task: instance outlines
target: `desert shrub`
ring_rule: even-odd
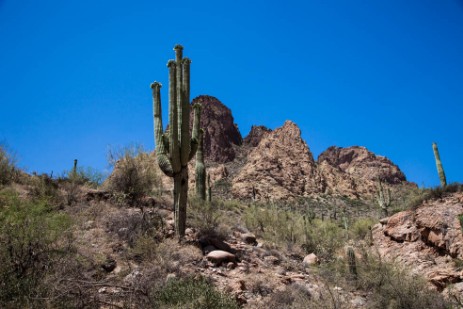
[[[265,206],[263,205],[252,205],[244,212],[244,219],[246,226],[260,237],[267,241],[284,246],[296,244],[304,248],[307,253],[315,253],[321,260],[330,260],[334,257],[336,250],[344,244],[348,235],[346,230],[342,228],[334,221],[327,220],[313,219],[307,214],[292,210],[282,209],[276,205]]]
[[[79,185],[83,185],[85,184],[91,187],[95,188],[99,186],[103,183],[104,177],[103,173],[91,167],[86,167],[80,166],[75,170],[71,169],[70,171],[65,171],[60,179],[66,180]]]
[[[357,240],[362,240],[366,238],[371,231],[371,227],[375,224],[378,222],[377,221],[372,219],[373,218],[357,218],[352,224],[350,228],[349,226],[349,231],[351,238]]]
[[[198,278],[187,277],[187,278],[168,280],[166,284],[156,290],[153,296],[153,308],[161,308],[210,309],[220,308],[227,309],[238,308],[237,303],[230,297],[225,294],[218,291],[214,288],[212,284],[202,277]]]
[[[62,213],[54,211],[47,201],[22,201],[14,192],[4,191],[0,193],[0,307],[13,308],[18,308],[25,304],[40,303],[40,299],[47,295],[47,289],[41,285],[42,280],[53,266],[55,261],[68,251],[70,233],[67,232],[71,224],[69,217]]]
[[[350,303],[348,299],[343,298],[337,290],[332,286],[327,284],[326,282],[318,281],[319,289],[316,291],[309,292],[305,286],[297,283],[294,283],[288,286],[283,290],[272,294],[268,301],[261,308],[276,308],[297,309],[314,308],[327,309],[350,308]]]
[[[18,171],[17,170],[15,166],[15,162],[13,156],[9,153],[7,151],[4,146],[0,145],[0,186],[8,185],[9,184],[17,178]]]
[[[146,237],[159,240],[161,237],[161,233],[163,226],[162,218],[156,212],[134,212],[129,214],[119,214],[117,213],[109,216],[106,221],[106,225],[109,231],[118,236],[120,240],[125,241],[129,244],[130,247],[134,247],[139,237]]]
[[[142,198],[157,191],[162,192],[160,176],[154,157],[143,151],[142,147],[125,147],[122,151],[116,152],[110,152],[109,159],[110,163],[114,166],[114,170],[107,180],[107,186],[113,192],[121,194],[123,198],[131,206],[135,206],[139,205]]]
[[[451,308],[451,304],[443,298],[441,294],[429,288],[425,279],[417,275],[412,274],[398,264],[382,261],[375,256],[364,253],[362,259],[357,263],[358,271],[358,287],[371,293],[369,308],[416,309],[423,308]]]

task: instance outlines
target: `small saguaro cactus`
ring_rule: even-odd
[[[169,131],[163,132],[161,105],[161,98],[160,91],[161,85],[158,81],[151,84],[153,98],[154,120],[154,131],[156,147],[156,153],[158,164],[164,174],[174,179],[174,188],[173,193],[175,230],[177,235],[180,239],[184,237],[186,224],[186,212],[188,193],[188,162],[192,159],[196,152],[198,144],[200,115],[199,110],[199,106],[194,106],[194,118],[192,135],[190,135],[189,123],[190,111],[190,60],[182,55],[183,47],[177,44],[174,48],[176,55],[176,59],[168,61],[167,66],[169,69]]]
[[[434,153],[438,174],[440,181],[441,185],[443,188],[447,186],[446,178],[443,167],[440,157],[437,145],[435,142],[432,145]]]
[[[196,155],[195,178],[196,194],[197,198],[202,200],[206,200],[206,170],[204,161],[203,148],[203,130],[199,130],[198,147]]]
[[[378,177],[378,183],[376,197],[377,202],[380,207],[382,211],[382,216],[384,217],[388,217],[389,213],[389,208],[391,204],[391,192],[389,188],[385,188],[382,183],[380,179]]]
[[[348,246],[347,249],[347,258],[349,274],[351,279],[356,280],[357,278],[357,274],[356,259],[354,250],[353,250],[352,246]]]

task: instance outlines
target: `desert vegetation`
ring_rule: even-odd
[[[116,156],[114,173],[103,183],[95,180],[94,175],[76,167],[56,179],[46,175],[23,175],[2,183],[0,194],[0,275],[1,281],[0,304],[2,308],[229,308],[249,307],[270,308],[351,308],[356,301],[363,308],[457,308],[458,298],[445,296],[429,288],[429,284],[418,275],[412,275],[404,265],[381,259],[374,249],[371,229],[381,217],[381,209],[374,198],[361,204],[347,199],[321,199],[303,198],[290,201],[251,201],[225,200],[215,194],[211,201],[190,197],[188,204],[185,237],[180,243],[175,236],[171,197],[161,189],[161,179],[153,157],[139,149],[128,148]],[[394,209],[412,209],[424,201],[439,198],[462,190],[461,185],[452,184],[434,189],[414,189],[399,197],[397,191],[391,200]],[[211,243],[236,254],[235,263],[212,264],[204,257]],[[227,272],[241,271],[243,289],[238,294]],[[316,255],[316,262],[308,264],[303,259],[310,254]],[[8,161],[7,172],[18,173],[19,169]],[[249,234],[255,237],[254,243],[241,237]],[[310,281],[312,289],[306,289]]]
[[[149,153],[137,145],[109,151],[108,160],[113,169],[108,177],[89,167],[81,167],[77,158],[62,175],[28,174],[17,167],[14,157],[0,145],[0,308],[345,308],[459,308],[463,305],[461,268],[463,255],[462,216],[463,188],[460,183],[447,184],[436,143],[433,147],[441,186],[434,188],[419,188],[406,180],[400,169],[385,157],[377,156],[360,146],[346,148],[330,147],[315,161],[296,124],[290,121],[275,131],[258,127],[244,143],[228,109],[213,97],[203,96],[197,100],[210,104],[203,109],[199,103],[190,104],[190,60],[183,57],[183,46],[174,47],[176,59],[169,61],[169,126],[165,129],[162,123],[160,82],[151,84],[153,98],[155,153]],[[212,163],[206,156],[206,140],[215,150],[222,142],[222,131],[232,132],[233,138],[226,153],[213,155],[221,160]],[[205,111],[209,118],[216,111],[230,126],[225,130],[219,121],[208,119],[209,128],[201,128],[201,113]],[[417,271],[413,264],[418,260],[426,265]],[[402,247],[412,248],[401,256],[396,254]],[[436,265],[445,265],[445,269],[435,271]]]

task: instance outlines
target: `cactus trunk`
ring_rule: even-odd
[[[434,153],[438,174],[440,181],[441,185],[443,188],[447,186],[446,178],[442,163],[440,157],[437,145],[438,144],[434,143],[432,145]]]
[[[358,275],[357,273],[356,260],[355,254],[353,249],[350,245],[347,249],[348,266],[350,277],[351,279],[356,280]]]
[[[176,45],[174,49],[176,54],[176,60],[169,60],[167,65],[169,69],[169,129],[167,134],[163,132],[160,89],[162,84],[155,82],[150,85],[153,91],[154,131],[156,146],[156,152],[158,164],[163,173],[174,179],[174,188],[173,192],[174,204],[174,208],[175,230],[178,237],[183,238],[186,226],[186,213],[188,194],[188,161],[195,155],[198,143],[199,121],[200,114],[198,108],[195,108],[194,119],[194,127],[192,135],[190,137],[189,125],[190,103],[189,104],[190,80],[189,68],[190,60],[182,57],[183,46]]]

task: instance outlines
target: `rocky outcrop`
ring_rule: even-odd
[[[231,161],[235,158],[235,152],[232,145],[242,145],[242,137],[237,126],[234,122],[231,110],[214,97],[205,95],[201,95],[192,100],[192,104],[196,103],[200,103],[202,107],[201,112],[201,117],[200,126],[204,131],[204,149],[205,159],[211,161],[219,163],[223,163]],[[193,117],[191,117],[191,127]]]
[[[341,170],[356,179],[362,179],[376,181],[379,179],[383,182],[391,184],[398,184],[406,180],[405,176],[399,168],[387,158],[382,156],[376,155],[365,148],[360,146],[354,146],[345,148],[333,146],[321,153],[318,159],[319,164],[326,161],[326,163]]]
[[[294,123],[290,121],[286,121],[282,127],[268,133],[248,155],[247,162],[242,168],[238,175],[232,180],[232,192],[235,197],[245,199],[252,198],[255,193],[257,199],[278,199],[289,198],[299,196],[306,196],[316,192],[324,192],[323,183],[317,170],[315,162],[307,144],[302,139],[299,127]]]
[[[378,180],[380,180],[387,185],[396,185],[406,182],[405,176],[399,168],[387,158],[382,156],[376,155],[364,147],[359,146],[355,146],[344,148],[332,146],[322,153],[320,155],[318,159],[319,169],[325,180],[327,189],[327,193],[344,195],[354,198],[364,198],[373,196],[376,193]]]
[[[262,139],[263,138],[269,134],[272,130],[264,126],[254,126],[254,124],[251,128],[250,133],[244,138],[243,143],[244,145],[248,145],[254,147],[256,147]]]
[[[373,228],[373,238],[375,246],[382,257],[399,263],[422,275],[439,290],[443,290],[451,284],[463,285],[463,273],[453,259],[463,259],[463,236],[461,224],[459,218],[463,213],[463,192],[450,194],[441,199],[427,202],[415,210],[410,210],[397,213]]]

